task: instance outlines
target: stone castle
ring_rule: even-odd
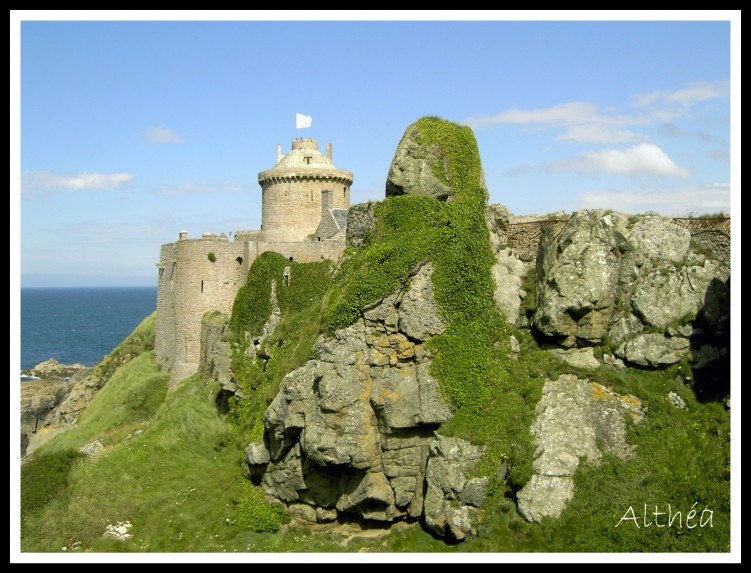
[[[236,294],[245,281],[251,264],[264,251],[274,251],[298,263],[340,258],[346,245],[346,227],[353,173],[335,167],[332,160],[332,145],[327,143],[325,156],[319,151],[317,141],[312,139],[295,139],[289,153],[283,156],[281,144],[277,146],[276,166],[257,174],[262,191],[262,225],[260,230],[236,231],[232,241],[223,234],[205,233],[198,239],[189,239],[187,231],[180,231],[178,241],[162,245],[158,267],[157,315],[155,347],[157,362],[161,369],[171,371],[171,387],[197,371],[199,365],[201,318],[207,311],[218,311],[230,315]]]

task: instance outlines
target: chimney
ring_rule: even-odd
[[[321,193],[322,217],[328,210],[333,209],[333,191],[329,190],[322,190]]]
[[[326,150],[326,158],[327,158],[329,162],[332,162],[332,145],[331,143],[327,143]]]
[[[277,158],[276,162],[279,163],[282,157],[282,148],[281,144],[278,144],[277,147]]]

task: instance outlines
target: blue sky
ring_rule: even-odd
[[[211,21],[213,14],[199,13],[197,21],[112,21],[110,13],[16,12],[19,54],[16,103],[19,107],[17,171],[11,161],[12,234],[19,240],[21,286],[98,286],[155,285],[160,244],[176,240],[178,231],[224,233],[260,227],[258,172],[275,165],[277,143],[286,151],[295,137],[314,137],[322,150],[332,141],[334,164],[353,173],[352,202],[383,199],[388,166],[406,126],[428,114],[471,126],[477,138],[492,203],[502,203],[518,215],[598,207],[636,213],[652,209],[665,214],[730,212],[731,187],[731,18],[739,29],[739,11],[688,13],[694,20],[614,21],[618,12],[597,15],[610,21],[508,21],[504,12],[439,14],[441,21],[411,20],[351,20],[362,17],[318,12],[301,21],[290,21],[284,13],[270,13],[263,22],[254,13],[221,15],[231,21]],[[297,112],[313,116],[312,128],[294,129]],[[685,18],[685,12],[659,12],[658,17]],[[167,20],[186,16],[166,12]]]

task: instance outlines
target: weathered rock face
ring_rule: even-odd
[[[79,363],[67,365],[61,363],[54,358],[49,359],[23,372],[22,374],[39,378],[48,379],[66,379],[88,369],[85,365]]]
[[[229,317],[217,311],[203,316],[201,323],[201,352],[199,360],[199,371],[201,375],[215,380],[221,384],[223,388],[235,388],[231,379],[231,347],[229,342],[223,339],[228,328]]]
[[[528,326],[528,322],[521,303],[528,294],[524,289],[524,280],[530,269],[534,269],[540,236],[544,230],[550,227],[562,228],[568,217],[563,213],[553,213],[545,215],[527,216],[514,216],[504,205],[490,205],[486,208],[485,216],[496,261],[492,269],[495,286],[494,296],[496,309],[505,316],[510,324],[518,326]]]
[[[76,404],[70,400],[78,395],[78,390],[91,375],[94,370],[81,364],[64,365],[52,358],[21,373],[24,375],[38,378],[21,383],[21,456],[25,456],[55,434],[57,427],[66,422],[70,407]]]
[[[633,396],[622,396],[598,384],[579,379],[572,375],[562,375],[555,381],[547,380],[543,388],[543,395],[536,408],[537,416],[531,428],[537,444],[536,458],[533,464],[535,474],[516,496],[520,513],[529,521],[539,522],[544,517],[558,517],[574,494],[573,477],[582,457],[593,463],[600,463],[601,457],[598,441],[602,444],[603,450],[625,459],[630,456],[632,448],[626,442],[626,415],[636,422],[641,421],[641,402]]]
[[[709,286],[721,272],[719,265],[690,248],[690,233],[667,218],[654,215],[631,216],[594,210],[575,212],[560,233],[542,234],[537,262],[537,308],[531,321],[536,331],[555,340],[564,347],[600,344],[606,340],[614,349],[616,355],[634,364],[657,367],[678,362],[689,350],[690,324],[703,307]]]
[[[472,533],[477,517],[467,506],[481,505],[484,490],[478,482],[466,478],[465,472],[479,459],[482,451],[461,440],[437,437],[434,430],[452,415],[439,394],[437,382],[429,372],[432,357],[423,343],[446,329],[432,291],[432,266],[428,262],[413,275],[407,288],[364,310],[362,319],[331,337],[320,337],[315,346],[317,358],[287,375],[264,417],[265,438],[248,446],[245,459],[251,476],[261,482],[267,493],[287,504],[293,517],[305,521],[330,521],[345,515],[384,522],[424,516],[426,525],[440,534],[458,540]],[[454,477],[446,483],[446,471]]]
[[[375,228],[375,204],[370,201],[366,203],[351,205],[348,212],[346,234],[346,241],[348,246],[358,247],[362,245],[367,234]]]
[[[409,194],[428,196],[442,200],[446,200],[452,195],[452,188],[440,181],[433,172],[433,165],[440,165],[444,163],[445,157],[438,145],[426,146],[419,142],[419,128],[413,124],[405,132],[397,148],[389,170],[386,185],[386,196]],[[448,165],[444,165],[444,171],[448,175]]]
[[[537,290],[537,310],[534,316],[534,327],[544,335],[560,337],[562,346],[572,347],[579,338],[591,342],[599,342],[607,331],[608,324],[615,307],[616,288],[619,276],[618,270],[619,254],[613,248],[615,227],[612,223],[614,218],[595,211],[583,211],[574,214],[555,241],[546,241],[544,236],[540,247],[542,256],[537,259],[538,276],[541,280]]]
[[[20,425],[21,437],[21,457],[25,455],[36,447],[38,440],[37,432],[45,427],[47,418],[55,407],[64,399],[73,383],[60,378],[46,379],[39,379],[21,383],[21,421]]]
[[[388,173],[385,193],[387,197],[406,194],[418,195],[431,197],[444,201],[451,201],[455,196],[457,190],[442,182],[434,173],[435,165],[443,172],[445,180],[450,181],[451,169],[449,154],[436,143],[427,145],[421,141],[419,121],[407,128],[397,148]],[[480,169],[478,183],[487,194],[487,187]],[[475,148],[474,153],[479,153]]]

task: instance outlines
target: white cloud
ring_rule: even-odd
[[[494,115],[473,117],[468,118],[463,122],[472,127],[485,127],[500,124],[527,124],[534,123],[556,125],[566,125],[593,121],[597,116],[597,110],[595,105],[587,102],[568,102],[570,103],[559,104],[551,107],[526,110],[514,108]]]
[[[692,214],[696,215],[721,212],[730,214],[730,185],[725,183],[716,183],[700,187],[681,188],[666,190],[598,191],[584,193],[578,196],[579,208],[604,208],[631,213],[638,213],[651,210],[666,215],[685,215]]]
[[[242,191],[246,189],[244,185],[228,181],[220,183],[200,182],[190,182],[178,184],[161,186],[155,192],[160,195],[180,195],[225,192],[235,192]]]
[[[73,191],[88,190],[114,190],[119,189],[134,179],[135,175],[128,173],[113,173],[109,174],[97,173],[58,174],[46,171],[31,171],[22,173],[21,182],[21,192],[23,197],[34,197],[47,195],[54,191],[65,190]]]
[[[718,82],[694,82],[682,88],[671,91],[656,91],[644,94],[637,94],[631,97],[635,106],[647,106],[664,102],[676,104],[687,107],[699,102],[721,97],[727,97],[729,94],[729,81],[720,81]]]
[[[628,130],[617,130],[603,124],[592,123],[572,126],[566,129],[565,133],[556,137],[559,140],[569,140],[590,143],[622,143],[648,140],[647,136]]]
[[[614,108],[602,109],[594,103],[582,101],[568,102],[544,108],[526,109],[512,108],[492,115],[468,117],[462,122],[473,128],[487,128],[505,124],[518,125],[535,125],[563,131],[555,139],[591,143],[619,143],[645,141],[650,139],[647,135],[630,131],[628,127],[653,125],[657,122],[668,122],[687,115],[694,105],[701,102],[729,96],[729,81],[717,82],[696,82],[672,91],[659,91],[631,96],[632,105],[639,109],[623,113]]]
[[[171,129],[163,126],[157,126],[145,130],[144,132],[150,143],[155,144],[177,143],[183,140],[181,136]]]
[[[726,147],[722,147],[724,148],[719,148],[711,151],[708,155],[711,159],[722,162],[726,163],[730,163],[730,149]]]
[[[614,175],[638,176],[643,175],[662,177],[687,178],[691,175],[690,170],[680,167],[659,147],[650,143],[641,143],[624,150],[610,149],[588,152],[576,157],[549,164],[545,167],[548,172],[573,171],[586,174],[597,172]]]
[[[515,108],[494,115],[467,118],[464,123],[474,128],[490,127],[501,124],[530,125],[537,125],[564,129],[564,133],[556,139],[584,142],[617,143],[645,140],[646,136],[619,128],[624,125],[642,123],[643,120],[635,116],[605,115],[599,112],[597,106],[588,102],[569,102],[549,107],[525,110]]]

